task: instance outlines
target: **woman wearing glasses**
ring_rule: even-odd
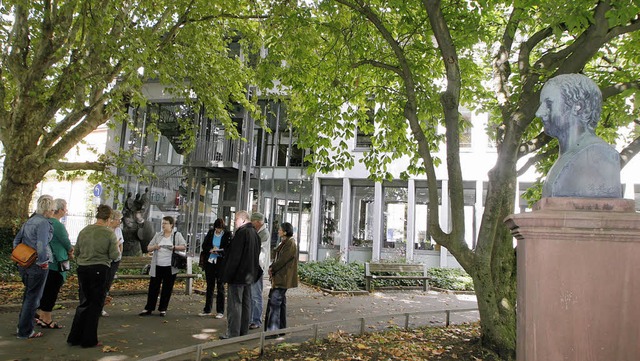
[[[180,232],[173,232],[174,224],[174,219],[168,215],[162,219],[162,231],[156,234],[147,247],[148,252],[153,252],[152,260],[149,274],[151,275],[148,291],[147,303],[143,311],[138,314],[141,316],[147,316],[152,314],[156,307],[158,296],[160,293],[160,301],[158,307],[159,315],[165,317],[177,274],[179,269],[171,266],[172,253],[175,251],[186,251],[186,242]]]

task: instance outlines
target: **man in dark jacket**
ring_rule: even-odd
[[[251,314],[251,285],[262,276],[262,270],[259,264],[260,244],[258,233],[250,221],[250,217],[248,211],[238,211],[235,216],[235,234],[230,249],[226,254],[226,262],[223,277],[223,281],[228,284],[227,305],[228,317],[227,333],[219,337],[223,339],[245,335],[248,333]]]

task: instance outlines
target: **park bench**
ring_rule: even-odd
[[[148,267],[150,266],[151,260],[151,256],[123,256],[120,262],[118,273],[115,275],[114,280],[148,279],[152,278],[147,271]],[[185,289],[185,293],[188,295],[192,294],[193,290],[193,284],[192,280],[195,278],[200,278],[202,274],[186,273],[178,273],[175,279],[184,279],[186,284]],[[134,270],[134,273],[126,272],[128,273],[120,273],[124,270]]]
[[[378,279],[412,280],[421,280],[423,283],[423,291],[429,291],[429,280],[428,271],[426,265],[420,264],[381,263],[365,262],[365,282],[367,291],[371,292],[372,288],[372,281]]]

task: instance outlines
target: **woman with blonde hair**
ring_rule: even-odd
[[[109,222],[109,227],[112,228],[117,238],[118,244],[119,257],[115,260],[111,262],[109,277],[108,277],[106,289],[106,305],[110,302],[111,298],[109,295],[110,290],[119,267],[120,262],[122,258],[123,246],[124,242],[122,230],[120,226],[122,222],[122,218],[123,216],[121,212],[117,210],[113,210]],[[105,317],[110,316],[103,308],[101,315]]]
[[[18,244],[23,243],[37,251],[37,259],[30,267],[23,267],[19,266],[19,272],[25,287],[23,297],[23,301],[17,328],[17,337],[20,339],[40,338],[44,333],[34,331],[35,325],[35,315],[42,296],[48,272],[48,266],[52,255],[49,244],[53,236],[53,227],[48,219],[54,213],[54,201],[52,197],[48,195],[43,195],[38,199],[36,212],[24,223],[13,241],[14,249]]]

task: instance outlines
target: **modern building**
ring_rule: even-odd
[[[275,246],[279,222],[291,222],[294,227],[302,261],[333,257],[348,261],[389,260],[398,259],[426,264],[430,267],[460,267],[455,259],[431,239],[426,224],[429,216],[426,177],[417,177],[404,181],[398,175],[407,168],[408,160],[394,162],[391,171],[396,179],[390,182],[373,182],[363,164],[357,161],[371,144],[368,137],[362,134],[346,140],[357,159],[352,169],[324,174],[308,174],[304,159],[308,151],[297,147],[296,131],[288,126],[286,108],[283,103],[268,98],[259,101],[269,131],[264,129],[245,111],[239,107],[233,117],[237,129],[248,142],[227,139],[225,127],[214,118],[208,117],[204,109],[193,109],[181,101],[168,97],[160,83],[149,83],[144,87],[148,101],[147,108],[130,109],[131,122],[115,129],[109,138],[119,142],[120,149],[131,150],[157,178],[148,184],[141,184],[136,175],[128,174],[124,168],[117,170],[126,182],[125,193],[140,194],[149,187],[152,210],[150,216],[156,230],[163,215],[177,216],[179,230],[187,235],[192,249],[197,249],[203,236],[216,218],[223,218],[231,227],[235,211],[242,209],[264,212]],[[487,175],[497,158],[496,150],[485,133],[487,116],[463,110],[462,114],[473,126],[462,137],[461,156],[464,185],[466,239],[470,247],[474,247],[484,206],[483,202],[487,187]],[[190,154],[183,154],[176,119],[191,118],[198,130],[195,148]],[[447,183],[446,167],[442,165],[437,170],[439,193],[440,223],[447,231],[449,202]],[[640,199],[640,180],[633,164],[629,164],[622,173],[626,198]],[[519,178],[519,195],[537,179],[533,169]],[[151,123],[162,132],[158,137],[144,136],[144,131]],[[530,206],[519,196],[514,212],[525,211]],[[124,200],[124,193],[116,197],[120,205]],[[435,154],[444,159],[444,153]]]

